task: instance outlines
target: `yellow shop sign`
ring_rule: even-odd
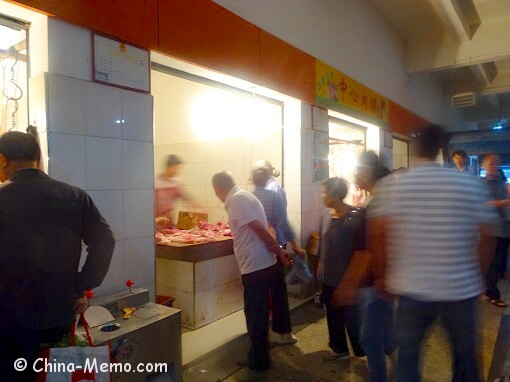
[[[343,106],[385,121],[388,121],[388,100],[384,97],[334,68],[319,60],[316,60],[316,93],[317,103],[334,109],[336,105]]]

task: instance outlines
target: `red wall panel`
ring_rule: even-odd
[[[311,104],[315,104],[315,58],[270,34],[260,29],[261,80],[260,84],[266,87],[297,98]]]
[[[295,97],[311,104],[315,104],[315,58],[286,43],[236,15],[210,0],[8,0],[14,3],[40,11],[70,23],[109,35],[154,50],[243,79],[250,81]],[[389,126],[391,130],[408,136],[426,121],[394,102],[390,102],[389,111]]]
[[[259,28],[215,3],[209,0],[160,0],[159,7],[159,51],[181,59],[226,73],[230,75],[254,82],[259,83],[260,77]]]
[[[410,137],[413,132],[417,132],[427,121],[401,106],[392,101],[391,100],[389,106],[388,121],[389,129],[393,132],[403,134]]]
[[[104,33],[149,49],[158,49],[158,0],[40,0],[15,0],[14,2],[24,6],[38,10],[73,24]]]

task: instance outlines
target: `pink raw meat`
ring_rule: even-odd
[[[166,235],[173,235],[178,233],[182,231],[176,228],[172,228],[174,229],[164,229],[160,230],[160,232]]]

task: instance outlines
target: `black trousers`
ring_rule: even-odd
[[[498,240],[498,245],[496,249],[499,253],[500,264],[499,267],[498,272],[499,270],[498,277],[500,278],[504,278],[507,267],[507,258],[508,248],[510,243],[510,239],[508,238],[498,238],[502,240]]]
[[[507,252],[509,243],[509,239],[500,237],[497,237],[496,248],[495,254],[487,271],[486,276],[486,296],[492,299],[500,299],[500,292],[497,286],[498,279],[505,273]]]
[[[346,328],[355,355],[360,357],[365,355],[360,343],[359,330],[358,307],[357,305],[340,307],[333,307],[331,304],[331,297],[336,287],[334,287],[323,284],[322,286],[324,299],[326,308],[327,323],[329,335],[329,346],[335,353],[343,353],[349,351],[347,341],[345,330]]]
[[[292,331],[290,317],[287,289],[285,281],[283,265],[279,262],[276,265],[278,269],[277,270],[275,279],[270,289],[272,321],[272,330],[277,333],[289,333]]]
[[[269,309],[269,298],[272,288],[274,288],[281,276],[281,268],[276,264],[271,267],[247,274],[242,275],[242,280],[244,288],[244,309],[249,337],[251,342],[251,347],[248,354],[248,360],[250,368],[258,370],[264,370],[270,367],[268,339]]]
[[[37,376],[33,369],[33,365],[35,361],[40,355],[40,344],[52,344],[60,342],[64,336],[70,332],[70,326],[39,330],[11,329],[0,329],[0,380],[3,382],[29,382],[36,381]],[[23,371],[16,371],[14,368],[15,361],[21,358],[27,361],[27,368]]]
[[[452,345],[452,367],[453,375],[451,381],[456,382],[481,382],[476,357],[476,341],[478,297],[460,301],[450,301],[438,302],[420,301],[405,297],[400,297],[397,311],[396,326],[397,342],[399,346],[398,360],[395,379],[396,382],[420,382],[419,370],[421,345],[428,329],[437,318],[441,318]]]

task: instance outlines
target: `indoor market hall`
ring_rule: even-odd
[[[112,1],[6,0],[0,2],[0,381],[197,382],[235,381],[510,382],[510,132],[510,0],[150,0]]]

